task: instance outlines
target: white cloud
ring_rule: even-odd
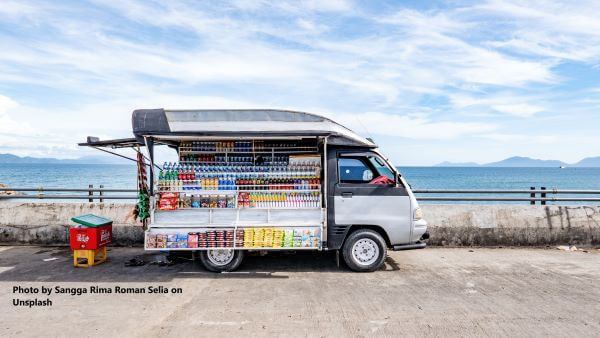
[[[336,121],[344,125],[363,135],[373,134],[420,140],[448,140],[460,137],[480,134],[492,131],[496,129],[495,125],[489,123],[467,122],[439,121],[434,121],[426,117],[408,116],[404,115],[390,114],[379,112],[368,112],[363,114],[337,113],[323,113]]]
[[[492,105],[491,107],[496,110],[501,112],[520,117],[530,117],[544,110],[544,108],[542,107],[525,103],[519,104],[506,104]]]
[[[33,133],[33,129],[26,123],[21,122],[14,120],[13,115],[19,114],[19,104],[15,101],[9,97],[0,94],[0,134],[3,138],[7,139],[13,135],[27,135]]]
[[[3,0],[2,4],[0,7],[0,15],[4,15],[8,16],[15,17],[25,16],[33,14],[38,13],[38,11],[35,7],[21,1]]]
[[[559,141],[559,137],[555,135],[529,135],[521,134],[499,133],[491,133],[487,134],[477,135],[483,138],[488,139],[499,142],[506,143],[524,144],[525,143],[532,144],[530,143],[545,145],[555,143]]]
[[[597,17],[600,10],[600,2],[592,0],[571,2],[541,2],[528,0],[522,1],[507,0],[501,1],[496,0],[472,7],[470,11],[474,13],[488,14],[503,21],[509,29],[510,34],[505,34],[505,38],[494,41],[489,41],[489,45],[511,51],[515,51],[531,55],[535,55],[566,60],[597,62],[600,58],[600,22]]]
[[[506,92],[508,93],[499,93],[492,95],[481,97],[477,97],[469,95],[460,94],[450,95],[451,102],[454,106],[460,109],[472,108],[479,109],[489,108],[501,113],[524,118],[532,117],[538,113],[546,110],[539,98],[532,96],[523,95],[516,93]],[[536,104],[528,103],[530,102],[536,102]]]
[[[0,32],[0,64],[2,85],[19,87],[27,105],[0,110],[0,131],[27,127],[52,135],[65,153],[74,154],[72,145],[88,133],[117,137],[129,132],[130,110],[143,107],[193,108],[294,108],[307,111],[327,111],[364,135],[364,127],[371,133],[415,140],[456,140],[464,136],[489,134],[488,139],[515,139],[515,134],[494,134],[513,116],[535,121],[556,107],[556,87],[565,81],[564,74],[558,77],[556,67],[567,60],[597,63],[600,55],[600,32],[595,1],[583,1],[576,5],[547,3],[543,6],[531,1],[492,1],[433,10],[411,10],[391,5],[384,11],[367,8],[369,4],[350,1],[237,1],[220,3],[173,1],[163,2],[99,0],[90,5],[63,6],[41,2],[11,1],[0,9],[0,16],[17,25],[23,25],[23,36]],[[47,104],[54,93],[73,97],[68,107]],[[563,103],[561,115],[581,108],[581,114],[590,114],[592,101],[585,108]],[[28,98],[28,85],[42,93],[47,87],[49,93]],[[72,130],[82,130],[82,135],[73,135]],[[10,142],[11,147],[18,147],[20,142]],[[407,114],[427,110],[427,114]],[[492,116],[494,123],[484,122]],[[56,152],[52,146],[44,151]]]

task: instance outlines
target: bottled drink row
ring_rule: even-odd
[[[252,141],[194,141],[192,142],[185,142],[180,145],[181,150],[186,151],[196,151],[219,152],[252,152]]]
[[[284,151],[286,150],[305,149],[316,148],[316,144],[314,142],[292,141],[287,142],[279,141],[193,141],[191,142],[183,142],[180,146],[180,151],[209,152],[252,152],[261,151],[280,150]]]
[[[256,159],[252,156],[247,156],[237,155],[235,156],[227,155],[195,154],[180,155],[180,162],[187,163],[217,164],[228,165],[252,165],[255,163],[267,163],[278,166],[287,165],[289,162],[289,156],[284,155],[270,156],[263,158],[261,157]]]
[[[284,166],[220,166],[198,165],[186,165],[166,163],[158,176],[158,183],[159,191],[188,190],[277,190],[320,189],[320,167],[299,164]]]

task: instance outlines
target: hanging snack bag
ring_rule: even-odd
[[[218,208],[226,208],[227,206],[227,201],[226,199],[227,197],[223,195],[219,195],[218,198]]]
[[[157,234],[156,237],[156,248],[166,248],[167,236],[164,234]]]
[[[147,248],[156,248],[156,235],[154,234],[148,234],[146,240],[147,238],[147,240],[146,244]]]
[[[204,195],[202,195],[201,198],[201,208],[208,208],[210,207],[209,203],[209,199],[208,196]]]
[[[187,248],[188,238],[188,234],[178,234],[177,237],[177,248]]]
[[[293,229],[286,229],[284,232],[284,247],[293,247],[294,245],[293,236],[294,232]]]
[[[244,237],[243,241],[244,247],[252,247],[253,245],[253,229],[251,228],[245,228],[243,231]]]

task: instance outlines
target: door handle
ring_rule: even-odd
[[[352,192],[342,192],[341,194],[342,198],[352,198],[353,194]]]

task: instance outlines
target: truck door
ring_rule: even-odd
[[[340,151],[336,151],[335,159],[332,155],[329,162],[330,168],[334,166],[336,172],[331,172],[333,177],[330,188],[333,193],[333,212],[328,213],[329,220],[328,233],[328,246],[332,249],[340,248],[351,226],[377,226],[385,231],[392,245],[407,244],[410,240],[412,225],[412,216],[410,198],[405,188],[383,159],[373,152],[356,153]],[[387,176],[393,184],[375,184],[369,183],[380,176]]]

